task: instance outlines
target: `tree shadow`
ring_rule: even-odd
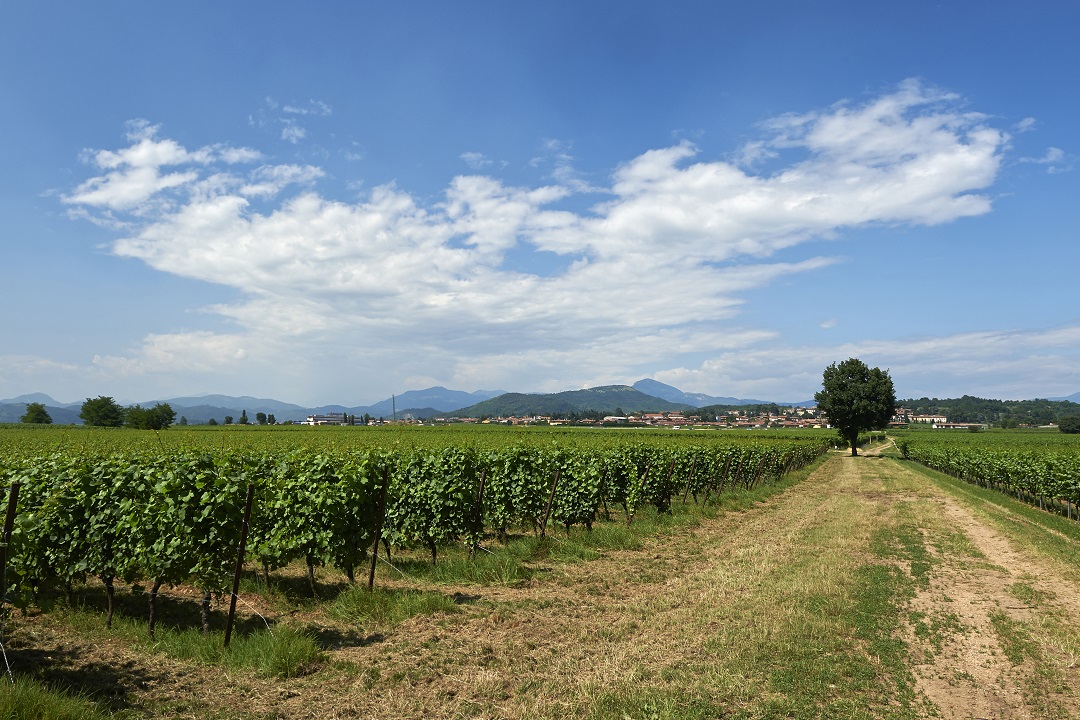
[[[305,628],[305,632],[311,635],[322,650],[337,649],[345,647],[365,647],[386,641],[386,636],[378,632],[367,634],[359,633],[355,631],[321,626],[310,625]]]
[[[15,642],[6,652],[13,676],[26,678],[42,684],[52,690],[83,697],[102,708],[112,712],[136,708],[130,697],[130,690],[146,688],[150,683],[167,679],[165,675],[149,671],[132,660],[106,662],[95,660],[87,660],[83,654],[74,649],[61,647],[19,647]]]
[[[201,595],[180,592],[175,588],[163,587],[159,592],[156,600],[155,619],[156,628],[161,631],[182,631],[202,628]],[[113,599],[114,619],[127,619],[148,622],[150,591],[144,584],[136,583],[126,588],[118,588]],[[101,584],[89,583],[75,590],[70,599],[72,606],[82,611],[100,614],[104,625],[108,607],[107,591]],[[227,628],[229,594],[216,594],[212,596],[209,623],[211,631],[223,631]],[[273,624],[272,620],[264,620],[262,616],[245,611],[234,622],[234,633],[248,634]]]
[[[261,571],[245,573],[241,585],[242,591],[265,596],[279,596],[291,603],[302,603],[314,601],[331,601],[351,586],[343,574],[339,579],[328,580],[315,578],[315,596],[312,595],[312,589],[306,575],[282,574],[278,571],[271,570],[268,585]],[[361,573],[358,567],[357,574]]]

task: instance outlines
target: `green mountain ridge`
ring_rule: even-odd
[[[619,410],[625,413],[644,412],[694,411],[694,406],[683,403],[676,403],[646,394],[625,385],[612,385],[586,389],[548,394],[507,393],[447,414],[460,417],[557,415],[561,416],[584,412],[599,412],[614,414]]]

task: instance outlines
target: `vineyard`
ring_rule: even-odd
[[[213,594],[226,593],[232,583],[242,533],[246,532],[247,557],[267,575],[294,563],[304,563],[314,593],[314,569],[323,566],[338,568],[351,583],[366,562],[373,578],[377,555],[420,546],[436,564],[440,548],[462,542],[475,553],[483,542],[523,531],[543,535],[552,528],[591,527],[600,519],[631,523],[642,507],[668,512],[674,499],[698,501],[772,481],[817,459],[832,439],[823,434],[744,436],[686,434],[472,431],[431,429],[391,432],[306,431],[276,432],[253,429],[237,432],[0,431],[6,442],[0,473],[5,498],[18,492],[6,564],[6,601],[23,609],[96,576],[108,591],[110,623],[117,583],[149,582],[149,633],[154,634],[156,596],[162,585],[189,585],[202,591],[204,626]],[[253,499],[249,526],[242,521],[249,491]]]
[[[1063,514],[1067,517],[1080,519],[1080,440],[1075,436],[1043,432],[1000,432],[962,433],[921,431],[902,433],[895,442],[903,457],[952,476],[983,487],[992,488],[1044,509]]]
[[[978,488],[904,462],[889,442],[871,445],[857,458],[843,451],[821,454],[836,441],[833,433],[457,428],[242,428],[152,431],[0,428],[0,506],[18,490],[9,543],[0,549],[8,586],[0,624],[7,680],[0,680],[0,717],[43,720],[149,717],[286,718],[556,718],[701,720],[710,717],[872,718],[1073,717],[1080,573],[1074,487],[1022,484],[1076,456],[1075,440],[1046,433],[889,433],[909,459],[943,459]],[[959,460],[980,450],[997,458],[965,472]],[[231,646],[224,604],[242,603]],[[1030,501],[1042,487],[1046,513],[1016,502],[1017,489]]]

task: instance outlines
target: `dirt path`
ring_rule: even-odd
[[[938,551],[938,563],[927,587],[918,592],[910,604],[918,620],[910,625],[907,639],[913,649],[913,667],[919,689],[933,704],[944,720],[1019,720],[1075,716],[1068,706],[1075,704],[1075,695],[1060,682],[1056,688],[1037,675],[1055,675],[1057,681],[1078,679],[1076,655],[1063,647],[1042,647],[1022,629],[1057,624],[1075,627],[1080,621],[1080,586],[1063,578],[1053,562],[1019,548],[954,497],[926,483],[923,489],[957,540],[970,545],[962,553]],[[864,454],[878,455],[892,447],[890,442]],[[1036,656],[1050,667],[1036,667],[1030,656]],[[896,471],[918,477],[908,466]],[[937,622],[938,633],[924,631]],[[1062,542],[1070,542],[1066,536],[1056,533]],[[1021,628],[1014,638],[1009,630]]]

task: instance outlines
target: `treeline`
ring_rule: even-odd
[[[1055,423],[1066,417],[1080,415],[1080,404],[1068,401],[1053,401],[1040,399],[1015,401],[986,399],[966,395],[958,399],[923,398],[901,400],[899,404],[917,415],[943,414],[952,422],[974,422],[1008,428],[1029,425],[1034,426]]]
[[[791,406],[783,406],[776,403],[766,403],[762,404],[736,405],[725,405],[721,404],[705,406],[697,409],[693,414],[699,415],[704,419],[716,416],[743,415],[748,416],[755,416],[768,414],[773,415],[781,415],[789,412]]]

